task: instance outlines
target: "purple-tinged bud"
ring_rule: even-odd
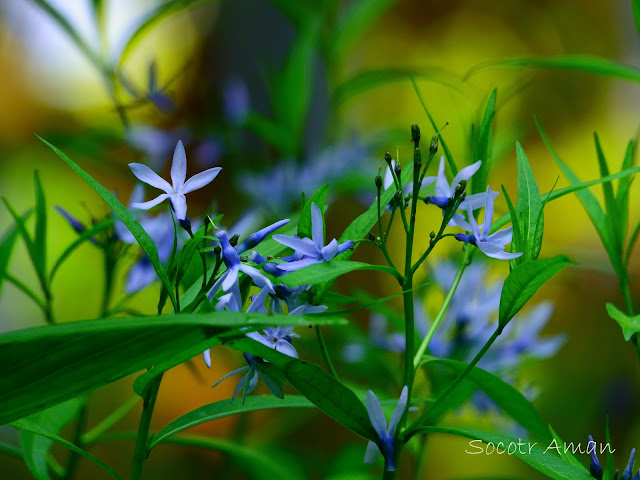
[[[180,225],[183,229],[191,234],[192,232],[191,222],[190,221],[188,217],[185,217],[185,219],[180,219],[179,222]]]
[[[599,461],[597,457],[596,450],[596,445],[591,435],[589,435],[589,441],[587,445],[587,449],[590,453],[590,474],[595,478],[599,480],[603,480],[603,471]]]
[[[244,252],[256,246],[261,242],[269,235],[281,227],[287,224],[291,220],[287,219],[284,219],[262,229],[248,236],[237,249],[238,253]]]
[[[633,472],[633,468],[635,459],[636,449],[634,448],[631,453],[630,456],[627,467],[626,468],[622,474],[620,478],[620,480],[631,480],[631,479]]]
[[[337,253],[336,255],[340,254],[354,247],[354,242],[350,240],[343,243],[338,246]]]
[[[86,226],[70,214],[62,207],[56,205],[55,209],[59,214],[63,216],[70,225],[77,233],[81,233],[86,230]]]
[[[447,207],[448,205],[449,198],[443,197],[429,196],[425,198],[424,202],[427,204],[432,204],[437,206],[438,207],[443,209]]]
[[[455,235],[456,240],[476,246],[477,244],[476,238],[473,235],[460,233]]]

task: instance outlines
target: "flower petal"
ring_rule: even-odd
[[[195,175],[190,178],[184,184],[180,190],[182,194],[186,194],[204,187],[205,186],[215,179],[218,174],[222,169],[220,166],[215,168],[211,168]]]
[[[203,352],[203,356],[205,363],[208,368],[211,368],[211,356],[210,349],[208,349]]]
[[[493,219],[494,211],[494,201],[492,196],[492,192],[489,186],[487,188],[484,213],[483,226],[482,231],[484,235],[489,235]]]
[[[435,191],[436,195],[435,196],[448,198],[452,196],[452,192],[450,187],[447,181],[445,173],[445,161],[444,156],[441,156],[438,172],[436,179]]]
[[[252,312],[257,312],[264,308],[264,303],[269,291],[268,287],[264,287],[259,293],[252,298],[252,302],[250,306],[246,310],[247,313]]]
[[[487,241],[498,244],[505,245],[512,241],[512,232],[513,228],[511,225],[510,227],[500,230],[493,234],[487,237]]]
[[[322,248],[321,252],[322,256],[325,261],[329,261],[333,259],[336,255],[338,252],[338,243],[336,239],[334,238],[328,245]]]
[[[276,234],[272,238],[276,241],[282,244],[306,255],[314,257],[318,256],[319,250],[313,244],[305,242],[304,240],[298,238],[292,237],[286,235]]]
[[[384,178],[383,182],[383,186],[384,190],[388,190],[394,182],[393,175],[391,169],[395,167],[395,161],[392,160],[391,164],[391,168],[389,166],[387,167]]]
[[[503,260],[508,260],[516,258],[522,255],[522,252],[516,253],[508,253],[501,250],[505,247],[502,245],[500,245],[489,242],[477,242],[478,248],[486,255],[492,258]]]
[[[322,262],[322,260],[316,258],[310,257],[304,258],[304,259],[292,262],[280,264],[277,265],[278,269],[283,270],[281,271],[287,272],[296,271],[306,267],[313,264]]]
[[[186,220],[187,205],[185,196],[182,194],[173,194],[169,196],[175,215],[178,220]]]
[[[171,185],[166,181],[159,176],[148,167],[145,165],[138,163],[130,163],[129,166],[133,174],[141,181],[161,190],[165,191],[167,193],[172,193],[173,189]]]
[[[265,276],[257,269],[251,266],[241,263],[238,268],[243,272],[252,278],[256,286],[267,289],[269,294],[270,293],[274,295],[275,291],[272,284],[269,279]]]
[[[388,426],[387,433],[392,436],[406,408],[408,399],[408,387],[405,385],[401,393],[401,395],[395,408]]]
[[[471,231],[476,239],[476,240],[480,238],[480,232],[475,218],[473,215],[473,211],[468,207],[467,206],[467,211],[469,223],[471,227]]]
[[[186,178],[186,155],[183,143],[179,139],[174,151],[171,172],[171,176],[173,188],[176,192],[181,191]]]
[[[225,280],[222,283],[222,289],[226,292],[230,290],[234,283],[238,281],[238,276],[239,266],[232,266],[227,272]]]
[[[313,203],[312,202],[311,209],[312,235],[312,239],[318,250],[322,250],[324,243],[324,229],[322,213],[320,209],[317,204]]]
[[[146,202],[141,203],[137,203],[137,202],[132,204],[131,207],[134,208],[145,210],[147,210],[159,204],[167,198],[170,196],[166,194],[162,194],[160,195],[154,199]]]
[[[370,389],[366,395],[366,399],[367,411],[372,425],[380,438],[384,438],[387,430],[387,424],[382,409],[378,400],[374,393]]]
[[[451,184],[453,190],[462,180],[468,181],[471,177],[474,174],[478,171],[482,163],[480,160],[475,163],[466,167],[462,168],[454,178]]]
[[[375,462],[380,456],[381,452],[377,444],[371,441],[369,441],[365,452],[364,463],[371,464]]]
[[[297,352],[291,344],[285,340],[278,340],[275,346],[275,350],[288,356],[294,358],[298,358]]]

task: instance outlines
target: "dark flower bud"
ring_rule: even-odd
[[[420,130],[418,125],[412,125],[411,128],[412,141],[414,142],[415,148],[419,148],[419,144],[421,136]]]
[[[234,234],[229,240],[230,245],[233,247],[235,247],[238,243],[239,239],[239,235],[238,234]]]
[[[216,245],[213,250],[214,254],[219,257],[221,254],[221,252],[222,250],[220,245]]]
[[[242,255],[240,256],[239,257],[240,261],[244,263],[247,263],[245,262],[249,261],[249,257],[246,255]]]
[[[466,185],[467,184],[466,180],[461,180],[459,184],[456,187],[455,192],[455,196],[458,197],[465,191]]]
[[[400,178],[401,174],[401,167],[399,163],[396,163],[395,168],[394,170],[397,177]]]
[[[389,165],[391,165],[392,159],[391,155],[389,151],[386,151],[384,156],[385,162]]]
[[[377,189],[381,189],[383,184],[383,181],[381,176],[379,175],[377,175],[375,179],[375,184],[377,188]]]
[[[188,217],[185,217],[185,219],[180,219],[179,222],[181,227],[186,231],[190,233],[192,232],[191,225],[191,223]]]
[[[371,234],[373,233],[368,233],[367,238],[371,241],[375,241],[376,239],[375,235]]]
[[[430,239],[434,240],[432,239],[434,239],[436,235],[434,231],[431,231],[430,234]]]
[[[430,151],[431,154],[435,154],[436,153],[438,149],[439,136],[438,134],[434,134],[431,140]]]

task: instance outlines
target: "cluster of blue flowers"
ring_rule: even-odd
[[[589,441],[587,451],[590,455],[590,475],[598,480],[603,480],[604,476],[604,473],[596,452],[597,448],[592,436],[589,434]],[[613,480],[640,480],[640,469],[634,476],[633,474],[635,459],[636,449],[634,448],[631,453],[627,466],[621,475],[617,469],[614,474]]]

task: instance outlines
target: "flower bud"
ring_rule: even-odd
[[[432,240],[436,237],[436,233],[433,231],[431,231],[430,234],[430,239]]]
[[[379,175],[377,175],[375,179],[375,184],[377,188],[377,189],[381,189],[383,184],[383,181],[381,176]]]
[[[431,154],[435,154],[436,153],[438,149],[439,136],[438,134],[434,134],[431,140],[430,151]]]
[[[466,180],[461,180],[459,184],[456,186],[455,191],[455,196],[458,197],[463,194],[463,193],[465,190],[467,182]]]
[[[398,178],[399,180],[401,177],[401,167],[399,163],[396,163],[395,168],[394,170],[396,175]]]
[[[371,234],[373,233],[368,233],[367,238],[371,241],[375,241],[376,239],[375,235]]]
[[[214,254],[219,257],[221,254],[221,252],[222,250],[220,245],[216,245],[213,250]]]
[[[192,232],[191,223],[188,217],[185,217],[185,219],[180,219],[179,222],[180,226],[186,231],[190,233]]]
[[[234,234],[229,240],[230,245],[234,247],[238,244],[239,239],[239,235],[238,234]]]
[[[384,157],[386,163],[390,166],[391,166],[392,159],[391,155],[389,151],[386,151]]]
[[[411,130],[412,140],[414,142],[415,148],[419,148],[419,144],[421,136],[419,126],[415,124],[411,126]]]

